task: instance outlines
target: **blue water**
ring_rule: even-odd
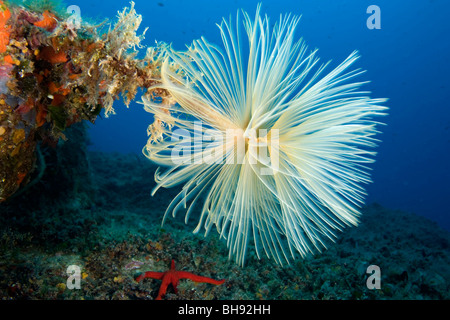
[[[261,9],[275,21],[281,13],[291,13],[302,16],[297,36],[303,37],[310,48],[319,48],[319,55],[323,62],[332,59],[336,65],[356,49],[363,56],[356,65],[368,71],[359,80],[372,80],[365,89],[372,91],[372,98],[388,98],[389,116],[382,119],[387,125],[381,128],[384,133],[378,137],[382,140],[373,169],[373,183],[367,187],[369,195],[367,202],[377,202],[389,208],[405,210],[426,216],[450,231],[450,208],[448,202],[450,195],[450,103],[449,62],[450,50],[448,14],[450,10],[450,1],[442,0],[417,1],[375,0],[369,1],[357,0],[347,1],[325,0],[265,0]],[[220,22],[222,17],[235,16],[237,9],[242,8],[251,14],[255,12],[257,1],[179,0],[163,0],[151,1],[135,0],[137,12],[144,16],[140,31],[149,26],[144,45],[153,46],[156,40],[172,43],[174,48],[181,50],[194,39],[204,36],[211,42],[221,43],[216,23]],[[119,102],[115,102],[117,114],[107,119],[99,119],[90,129],[92,145],[91,150],[140,153],[147,140],[146,130],[153,118],[137,103],[132,103],[128,110]],[[119,10],[128,5],[128,1],[110,0],[70,1],[80,7],[82,18],[113,19]],[[374,4],[381,8],[381,29],[369,30],[365,24],[369,16],[366,12],[368,6]]]

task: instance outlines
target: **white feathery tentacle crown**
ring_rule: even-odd
[[[326,74],[327,64],[319,66],[315,51],[309,51],[302,40],[296,41],[293,35],[300,18],[283,15],[271,29],[268,16],[261,17],[259,5],[254,20],[246,12],[238,13],[235,24],[225,19],[219,26],[224,47],[220,48],[202,38],[194,42],[186,52],[177,52],[168,47],[162,70],[162,87],[168,91],[176,103],[170,107],[155,101],[144,100],[145,108],[171,127],[157,140],[150,140],[143,152],[149,159],[169,168],[164,172],[159,171],[155,174],[157,185],[153,193],[161,187],[168,188],[184,182],[183,190],[173,199],[166,212],[174,215],[180,207],[187,208],[186,220],[198,203],[201,210],[196,233],[204,226],[206,235],[214,225],[222,238],[226,238],[230,256],[243,266],[249,241],[253,241],[258,258],[264,253],[281,265],[298,254],[302,256],[325,247],[327,238],[333,240],[337,231],[348,225],[356,225],[366,193],[362,185],[370,182],[367,164],[372,163],[375,152],[367,150],[376,146],[377,122],[373,118],[383,114],[387,108],[381,105],[386,99],[371,99],[368,92],[358,91],[365,82],[350,82],[364,71],[348,70],[358,57],[356,52],[351,53],[342,63]]]

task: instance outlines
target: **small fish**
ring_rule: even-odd
[[[144,263],[140,261],[133,260],[125,266],[125,269],[128,270],[139,269]]]

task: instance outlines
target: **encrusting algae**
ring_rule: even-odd
[[[142,48],[141,42],[145,34],[137,35],[137,31],[143,18],[135,12],[133,1],[130,7],[119,12],[117,23],[102,34],[98,31],[102,25],[93,25],[83,22],[78,25],[67,17],[48,6],[41,12],[34,10],[29,6],[21,6],[0,1],[0,202],[7,199],[30,180],[30,174],[35,166],[37,145],[43,142],[54,146],[60,138],[65,139],[64,130],[73,124],[85,120],[93,123],[103,109],[106,117],[114,113],[113,102],[121,97],[128,107],[140,88],[148,99],[160,98],[165,99],[169,94],[162,89],[151,89],[160,80],[161,56],[162,45],[149,49],[144,59],[137,59],[137,50]]]

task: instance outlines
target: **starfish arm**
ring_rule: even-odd
[[[213,284],[218,285],[223,284],[225,281],[225,279],[221,280],[217,280],[207,277],[196,275],[189,272],[181,271],[177,271],[177,276],[178,274],[179,279],[189,279],[195,282],[200,282]]]
[[[162,298],[166,293],[168,285],[172,282],[172,280],[170,276],[166,276],[162,278],[162,283],[159,290],[158,295],[156,298],[156,300],[161,300]]]
[[[177,285],[178,287],[179,279],[177,278],[175,279],[173,279],[172,282],[171,282],[174,289],[175,294],[179,293],[178,292]]]
[[[146,272],[140,275],[136,278],[136,281],[139,282],[145,278],[151,278],[161,280],[163,277],[165,273],[163,272],[156,272],[148,271],[150,272]]]

